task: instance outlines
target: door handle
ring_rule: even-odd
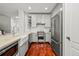
[[[70,42],[70,37],[66,37],[66,40],[67,38]]]

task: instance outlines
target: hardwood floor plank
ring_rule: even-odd
[[[50,44],[46,43],[32,43],[30,49],[29,49],[27,54],[26,52],[26,56],[55,56],[55,53],[53,52],[51,47]]]

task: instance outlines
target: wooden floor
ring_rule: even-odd
[[[54,50],[53,52],[52,49],[49,43],[32,43],[30,48],[26,54],[26,56],[55,56]]]

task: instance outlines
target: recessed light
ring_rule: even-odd
[[[46,10],[49,8],[45,7],[45,11]]]
[[[21,18],[18,16],[14,17],[17,18]]]
[[[30,5],[28,8],[30,11],[32,9]]]
[[[60,11],[62,11],[62,8],[60,8]]]

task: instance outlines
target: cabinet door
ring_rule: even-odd
[[[19,23],[21,23],[19,19],[20,18],[12,18],[11,21],[11,33],[19,34],[21,31],[21,24]]]
[[[41,15],[41,22],[44,23],[45,23],[46,19],[45,20],[45,15],[43,15],[45,14]]]
[[[31,21],[32,25],[30,26],[35,27],[36,27],[36,16],[34,15],[32,15],[32,23]]]
[[[50,44],[51,40],[51,33],[49,32],[50,33],[46,33],[46,42],[49,42]]]
[[[39,15],[36,15],[36,17],[37,23],[41,23],[42,18],[40,13]]]
[[[26,37],[22,38],[19,42],[19,48],[18,51],[19,49],[19,54],[20,56],[24,56],[28,49],[28,37]]]
[[[32,33],[31,36],[30,41],[33,42],[38,42],[37,35],[38,34]]]
[[[50,21],[50,15],[45,15],[45,20],[44,18],[45,22],[45,27],[50,27],[51,26]]]

